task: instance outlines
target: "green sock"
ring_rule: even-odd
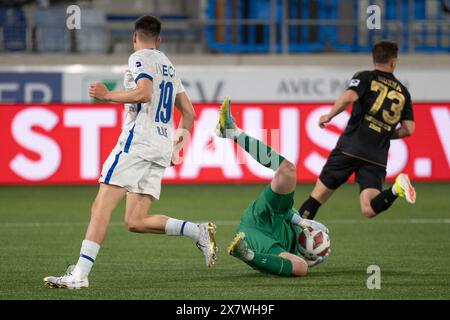
[[[263,142],[248,135],[242,131],[238,136],[233,139],[259,163],[264,166],[273,170],[277,170],[285,158],[279,154],[269,146],[264,143]]]
[[[293,268],[292,263],[290,260],[281,257],[276,255],[270,254],[255,253],[252,261],[248,262],[249,265],[256,269],[267,272],[273,274],[284,276],[291,276]]]

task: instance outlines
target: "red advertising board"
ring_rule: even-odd
[[[34,105],[0,105],[0,184],[73,184],[96,183],[102,164],[115,144],[120,132],[124,114],[122,105],[100,104],[64,104]],[[289,159],[297,164],[298,182],[311,182],[316,179],[330,151],[334,146],[349,117],[349,113],[345,112],[334,119],[332,124],[325,129],[317,127],[318,118],[332,107],[330,103],[299,104],[246,104],[233,104],[233,110],[237,115],[238,125],[253,135],[265,139]],[[184,163],[166,170],[165,183],[194,183],[261,182],[268,181],[273,173],[255,162],[230,141],[214,137],[214,129],[218,119],[218,106],[207,104],[196,104],[197,121],[183,153]],[[450,103],[415,103],[416,131],[413,136],[402,140],[393,140],[390,148],[388,167],[388,178],[392,178],[400,172],[407,172],[413,180],[440,181],[450,181]],[[181,116],[175,112],[175,124]]]

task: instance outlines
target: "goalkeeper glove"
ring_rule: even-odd
[[[309,228],[321,230],[327,234],[329,234],[329,231],[327,227],[321,223],[313,220],[305,219],[303,218],[299,223],[300,227],[304,228],[302,229],[307,229]]]
[[[316,266],[321,263],[325,261],[328,257],[331,251],[331,249],[330,248],[325,256],[320,256],[315,260],[309,260],[305,258],[306,263],[307,261],[308,267],[312,267]]]

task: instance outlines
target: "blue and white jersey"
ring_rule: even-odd
[[[173,124],[173,115],[175,99],[177,94],[185,91],[180,79],[177,75],[174,66],[164,53],[154,49],[144,49],[134,53],[129,57],[128,68],[125,74],[124,81],[124,86],[126,90],[131,90],[135,88],[140,78],[147,78],[153,81],[153,91],[151,100],[147,103],[129,104],[125,104],[126,116],[123,129],[118,142],[118,146],[124,153],[136,153],[143,158],[166,167],[170,166],[173,144],[172,140]]]

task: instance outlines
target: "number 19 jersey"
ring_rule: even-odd
[[[132,153],[145,159],[165,167],[170,166],[173,144],[172,140],[173,124],[173,111],[175,100],[177,94],[185,91],[172,63],[165,54],[158,50],[154,49],[145,49],[134,52],[129,58],[128,65],[124,79],[124,86],[127,91],[136,88],[138,81],[144,77],[152,81],[152,95],[151,100],[147,103],[125,104],[126,115],[124,125],[116,147],[126,153]]]
[[[345,154],[385,167],[387,163],[388,153],[390,145],[390,140],[399,122],[414,119],[411,98],[407,88],[396,79],[392,73],[388,73],[377,70],[372,71],[364,71],[356,73],[353,77],[348,88],[349,90],[353,90],[357,93],[359,98],[353,105],[351,116],[344,132],[341,136],[337,144],[336,148],[340,150]]]

